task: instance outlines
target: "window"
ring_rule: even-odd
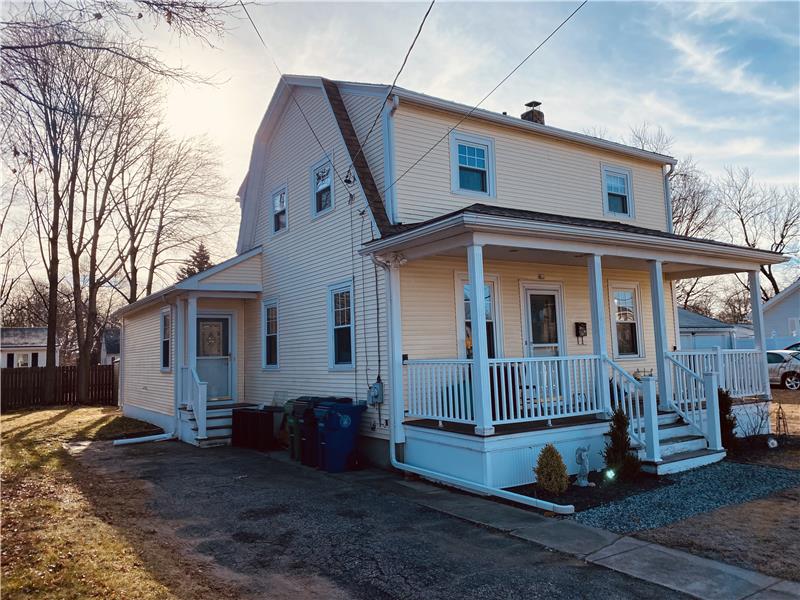
[[[493,170],[494,156],[494,145],[491,139],[464,133],[452,132],[450,140],[451,164],[451,188],[454,193],[483,196],[494,196],[494,175]]]
[[[276,368],[278,365],[278,306],[276,300],[264,301],[262,315],[264,343],[264,349],[263,368]]]
[[[631,188],[631,172],[629,169],[606,166],[603,166],[603,170],[604,212],[611,215],[633,217],[633,200]]]
[[[333,168],[330,160],[326,159],[312,167],[311,180],[312,192],[313,214],[320,214],[328,211],[333,208]]]
[[[285,186],[272,194],[273,230],[275,234],[287,228],[287,190]]]
[[[18,353],[16,360],[16,367],[25,368],[30,366],[29,359],[29,353]]]
[[[38,367],[39,365],[39,353],[34,351],[31,355],[31,366],[34,367]]]
[[[329,336],[329,367],[334,368],[351,368],[354,361],[354,345],[352,291],[352,284],[349,283],[331,287],[329,293],[329,325],[330,329]]]
[[[160,365],[161,371],[170,371],[171,350],[170,346],[171,336],[171,314],[170,309],[164,309],[160,315]]]
[[[634,286],[613,286],[611,290],[612,323],[615,325],[612,331],[614,341],[615,357],[642,357],[638,306],[638,289]]]
[[[767,353],[767,362],[770,364],[778,364],[783,363],[785,359],[782,355],[775,353]]]
[[[484,285],[485,316],[486,324],[487,350],[488,358],[496,358],[495,328],[494,313],[493,284],[487,281]],[[472,318],[470,294],[470,287],[468,283],[463,285],[464,319],[464,338],[465,356],[470,359],[473,358],[472,329]]]
[[[14,368],[15,366],[15,357],[14,353],[7,353],[6,356],[6,367],[9,368]]]

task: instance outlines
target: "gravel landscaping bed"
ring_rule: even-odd
[[[724,461],[710,466],[670,476],[673,484],[578,513],[571,517],[584,524],[623,534],[661,527],[686,518],[726,506],[750,501],[793,487],[800,486],[800,471],[750,464]]]

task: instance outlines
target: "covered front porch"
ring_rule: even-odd
[[[716,401],[718,386],[736,396],[769,399],[758,270],[761,263],[783,260],[771,253],[694,240],[617,224],[571,219],[570,223],[537,218],[537,214],[511,215],[466,210],[367,246],[389,268],[393,398],[404,398],[393,406],[394,440],[410,466],[491,487],[509,487],[531,482],[537,454],[546,443],[555,443],[572,474],[577,471],[576,448],[588,446],[591,469],[601,468],[609,415],[620,407],[630,419],[629,432],[648,468],[656,472],[672,472],[721,459],[725,455],[720,440]],[[671,282],[677,278],[746,271],[751,283],[756,349],[680,352]]]

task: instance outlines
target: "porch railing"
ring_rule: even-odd
[[[465,359],[446,359],[442,360],[407,360],[408,417],[430,419],[460,423],[474,423],[476,418],[472,398],[472,385],[471,381],[472,361]]]
[[[645,445],[646,431],[647,427],[645,416],[646,411],[643,384],[611,360],[608,359],[610,383],[610,398],[612,409],[621,408],[628,418],[629,424],[629,433],[632,440],[641,445]],[[656,402],[652,397],[651,402]]]
[[[756,350],[716,349],[670,352],[669,357],[699,377],[708,372],[716,372],[718,376],[718,385],[729,393],[734,398],[767,394],[767,382],[763,380],[761,363],[764,359],[763,352]]]
[[[598,379],[599,356],[559,356],[515,359],[490,359],[489,363],[493,424],[497,425],[587,415],[602,412],[604,408],[596,383]]]
[[[183,367],[184,381],[183,387],[184,393],[184,402],[192,410],[197,426],[197,439],[205,439],[207,436],[207,383],[200,380],[196,371],[190,367]]]
[[[713,364],[706,364],[705,355],[700,354],[696,355],[685,355],[681,361],[673,355],[666,356],[672,382],[673,398],[672,405],[676,412],[701,434],[705,434],[706,428],[705,424],[706,414],[706,393],[703,376],[695,371],[693,367],[701,369],[701,373],[713,371]],[[683,363],[688,362],[691,367]]]

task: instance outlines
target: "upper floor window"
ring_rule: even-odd
[[[625,168],[607,166],[603,166],[604,213],[611,215],[633,217],[633,199],[631,187],[631,183],[632,179],[630,170]]]
[[[171,347],[170,349],[171,335],[171,313],[169,307],[160,313],[160,367],[162,371],[170,371]]]
[[[273,226],[273,232],[276,233],[281,231],[287,228],[287,190],[285,186],[273,193],[272,198]]]
[[[352,284],[348,283],[336,286],[332,286],[329,290],[329,366],[334,369],[341,368],[351,368],[354,362],[355,342],[353,328]]]
[[[327,158],[312,167],[311,179],[312,191],[312,203],[314,215],[320,214],[332,209],[334,200],[333,191],[333,169],[331,161]]]
[[[451,165],[451,189],[455,193],[484,196],[494,196],[494,144],[493,139],[466,133],[452,132],[450,139]]]
[[[264,302],[262,315],[264,346],[263,368],[273,368],[278,366],[278,305],[276,300],[269,300]]]
[[[638,287],[627,285],[612,285],[610,289],[612,315],[614,320],[612,330],[615,357],[619,358],[630,357],[641,357],[641,336],[638,294]]]

